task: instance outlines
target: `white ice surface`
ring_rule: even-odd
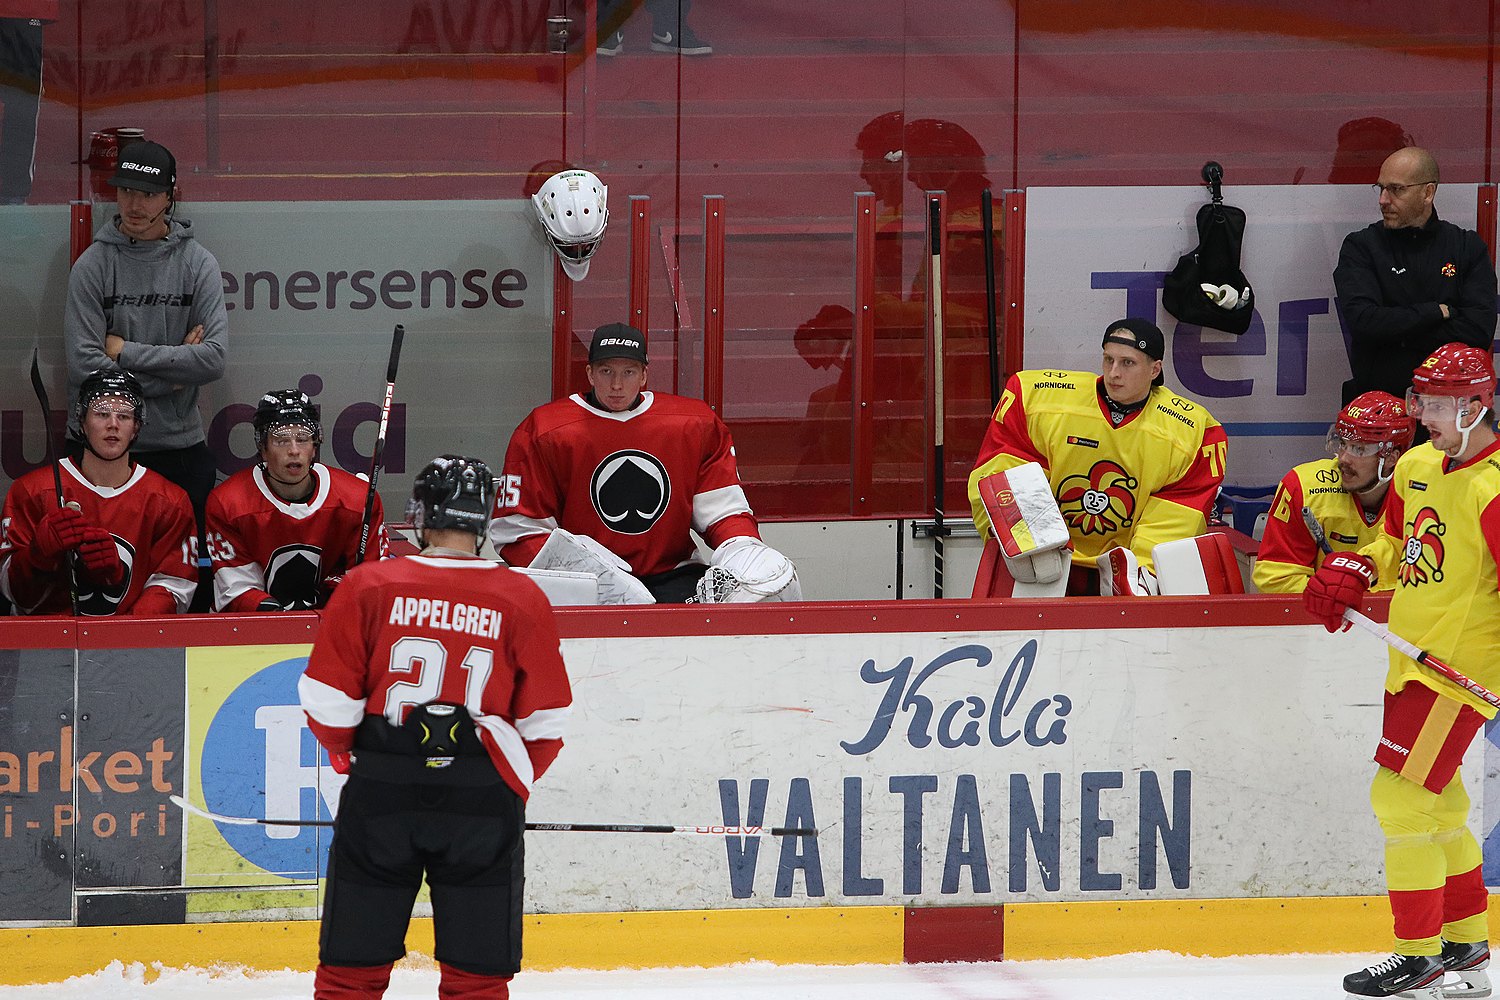
[[[1272,956],[1206,959],[1156,952],[1102,959],[930,965],[781,966],[759,963],[720,968],[600,972],[573,971],[523,972],[512,985],[513,1000],[658,1000],[745,1000],[752,997],[773,1000],[1336,1000],[1343,997],[1342,975],[1385,957],[1376,954]],[[311,973],[221,974],[171,970],[145,984],[142,967],[122,968],[118,963],[104,972],[51,985],[0,988],[0,1000],[75,1000],[79,998],[162,1000],[305,1000],[311,996]],[[436,970],[399,968],[386,995],[391,1000],[432,1000],[436,995]]]

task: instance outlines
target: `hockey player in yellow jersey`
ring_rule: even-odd
[[[1430,443],[1417,446],[1398,459],[1381,536],[1357,553],[1338,553],[1325,560],[1304,591],[1305,607],[1332,631],[1347,626],[1341,617],[1377,578],[1394,582],[1389,618],[1391,630],[1489,689],[1500,687],[1500,445],[1493,427],[1495,377],[1490,352],[1455,343],[1436,350],[1415,372],[1406,407],[1430,434]],[[1486,905],[1479,844],[1466,825],[1470,804],[1457,768],[1476,731],[1496,709],[1466,690],[1393,649],[1389,655],[1383,721],[1370,800],[1385,837],[1386,876],[1394,922],[1395,952],[1388,960],[1345,977],[1345,991],[1355,996],[1489,996]],[[1467,986],[1444,982],[1445,971]]]
[[[1019,371],[1010,377],[984,438],[968,490],[976,526],[986,539],[991,526],[977,484],[986,476],[1035,461],[1043,467],[1072,539],[1073,563],[1068,594],[1099,594],[1096,558],[1119,545],[1133,552],[1141,568],[1150,574],[1152,549],[1158,543],[1201,535],[1225,471],[1227,440],[1223,428],[1204,407],[1163,387],[1164,336],[1159,328],[1145,319],[1128,318],[1109,324],[1102,340],[1102,374],[1053,370]]]
[[[1264,593],[1301,593],[1323,558],[1322,552],[1308,529],[1301,510],[1307,506],[1324,530],[1328,542],[1335,551],[1355,551],[1373,541],[1382,528],[1384,506],[1397,459],[1411,446],[1415,428],[1402,400],[1378,390],[1361,394],[1340,412],[1327,437],[1328,458],[1297,465],[1282,478],[1270,507],[1253,574],[1256,589]],[[1392,583],[1384,582],[1376,589],[1389,589]]]

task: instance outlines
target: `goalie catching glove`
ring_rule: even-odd
[[[595,539],[556,528],[551,531],[547,540],[527,568],[540,570],[549,569],[589,573],[597,577],[599,582],[598,599],[599,604],[654,604],[655,599],[643,583],[631,573],[629,564]]]
[[[1351,624],[1343,618],[1345,611],[1359,602],[1377,579],[1374,561],[1356,553],[1338,553],[1329,557],[1309,580],[1303,594],[1305,609],[1322,623],[1330,633],[1346,630]]]
[[[801,601],[802,595],[795,568],[787,557],[758,539],[750,536],[738,536],[723,542],[711,555],[709,569],[697,585],[694,603],[739,603]]]

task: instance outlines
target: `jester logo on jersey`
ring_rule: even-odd
[[[1441,521],[1436,511],[1429,507],[1420,509],[1408,526],[1408,532],[1403,549],[1402,560],[1397,572],[1400,583],[1404,586],[1417,586],[1428,581],[1437,583],[1442,581],[1445,547],[1442,537],[1446,532],[1446,527]]]
[[[1056,491],[1059,508],[1068,526],[1085,535],[1094,534],[1107,535],[1133,523],[1135,499],[1133,492],[1139,482],[1114,461],[1097,462],[1086,475],[1073,475],[1064,479]]]
[[[666,509],[672,489],[666,466],[655,456],[639,450],[621,450],[606,456],[595,469],[590,481],[590,497],[596,512],[603,523],[614,531],[631,535],[643,534],[652,528]]]
[[[89,580],[85,574],[80,573],[78,577],[78,607],[80,616],[108,616],[116,614],[124,597],[129,590],[133,571],[135,550],[129,543],[118,536],[112,536],[118,555],[125,569],[119,584],[111,586],[99,584]]]

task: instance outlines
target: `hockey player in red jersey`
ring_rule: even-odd
[[[1330,458],[1297,465],[1283,477],[1272,500],[1253,573],[1256,588],[1263,593],[1300,593],[1324,558],[1301,513],[1306,507],[1324,529],[1328,544],[1336,551],[1354,551],[1373,541],[1383,526],[1385,502],[1398,457],[1411,447],[1415,426],[1402,400],[1381,391],[1369,391],[1360,395],[1341,411],[1326,437]]]
[[[1490,352],[1455,343],[1439,348],[1415,370],[1406,408],[1430,433],[1430,442],[1409,450],[1397,461],[1381,535],[1357,553],[1338,553],[1326,559],[1303,591],[1305,607],[1332,631],[1347,627],[1343,611],[1358,604],[1375,580],[1393,582],[1389,629],[1492,691],[1500,684],[1500,442],[1493,427],[1495,379]],[[1394,923],[1395,949],[1390,959],[1344,978],[1348,994],[1370,997],[1489,997],[1487,903],[1480,845],[1467,826],[1470,801],[1457,768],[1473,737],[1495,708],[1466,689],[1394,649],[1389,654],[1381,735],[1374,757],[1377,767],[1370,798],[1385,838],[1385,871]],[[1445,971],[1457,980],[1445,987]]]
[[[369,486],[363,479],[317,462],[322,435],[319,410],[299,389],[282,389],[266,393],[259,402],[252,422],[261,463],[231,476],[215,488],[208,500],[206,516],[208,547],[214,570],[214,609],[220,611],[258,611],[303,610],[323,607],[340,578],[355,561]],[[372,516],[373,552],[367,558],[385,558],[389,553],[383,510],[377,495]]]
[[[423,547],[419,555],[361,564],[350,571],[327,606],[298,693],[312,731],[348,780],[342,789],[331,851],[314,996],[318,1000],[374,1000],[384,995],[393,963],[404,955],[404,935],[424,873],[430,889],[443,1000],[503,1000],[521,959],[524,807],[531,788],[560,751],[572,697],[550,604],[531,579],[477,554],[494,506],[495,481],[488,467],[474,459],[446,454],[417,475],[408,512]]]
[[[132,462],[129,451],[140,430],[144,397],[139,383],[131,373],[116,369],[96,371],[83,380],[76,403],[76,418],[84,437],[80,459],[59,459],[60,492],[50,465],[25,474],[12,485],[0,516],[0,589],[21,614],[69,614],[74,604],[69,590],[76,586],[77,613],[90,616],[171,614],[186,611],[196,587],[195,523],[187,493],[160,476]]]
[[[619,322],[596,329],[590,348],[588,371],[590,391],[537,407],[516,430],[508,447],[496,517],[489,530],[494,547],[509,564],[528,568],[582,570],[599,576],[601,603],[800,601],[800,584],[790,560],[760,540],[758,526],[740,483],[733,443],[726,425],[702,401],[647,390],[647,358],[643,333]],[[694,530],[713,551],[708,564],[698,559]]]

